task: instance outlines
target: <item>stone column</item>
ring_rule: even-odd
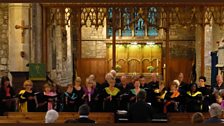
[[[31,24],[29,17],[30,11],[30,4],[22,3],[10,3],[9,6],[9,64],[8,62],[9,71],[13,71],[22,72],[28,71],[28,67],[25,66],[30,62],[30,38],[29,34],[30,30],[29,28]],[[16,24],[18,26],[17,29],[15,28]],[[24,28],[28,28],[29,29],[24,29]],[[23,21],[24,23],[24,24],[22,23]]]
[[[31,49],[32,47],[31,54],[31,62],[40,63],[41,63],[42,57],[42,45],[43,39],[42,34],[43,36],[42,29],[42,17],[43,19],[42,14],[42,12],[41,7],[39,3],[33,3],[32,6],[32,36]]]
[[[4,3],[0,4],[0,76],[2,76],[7,75],[8,69],[8,49],[9,51],[8,46],[8,34],[7,36],[8,30],[8,5],[7,3]]]
[[[195,35],[195,41],[196,39],[195,44],[196,58],[196,66],[197,80],[196,82],[198,82],[198,77],[201,76],[201,41],[202,37],[201,39],[202,30],[200,26],[196,26]]]
[[[213,45],[212,47],[213,43],[212,28],[211,26],[206,25],[205,28],[205,51],[204,55],[205,61],[204,59],[205,63],[205,71],[204,69],[205,73],[205,77],[207,78],[206,81],[207,84],[211,84],[211,58],[210,53],[213,49]]]

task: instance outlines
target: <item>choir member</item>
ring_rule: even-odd
[[[163,113],[164,103],[164,99],[167,92],[167,91],[163,82],[160,82],[159,87],[159,89],[155,90],[156,92],[156,96],[157,100],[154,106],[155,111],[159,113]]]
[[[108,88],[109,84],[108,80],[112,78],[113,78],[112,72],[111,74],[110,72],[105,75],[105,80],[101,85],[102,92],[107,86]]]
[[[204,112],[208,112],[210,103],[211,90],[207,87],[206,88],[205,81],[206,83],[206,78],[204,76],[200,76],[199,79],[199,84],[198,82],[199,89],[198,89],[201,93],[202,91],[203,100],[202,111]]]
[[[146,101],[150,103],[151,103],[153,109],[157,108],[157,99],[159,92],[159,81],[158,81],[156,73],[152,73],[151,76],[151,81],[148,83],[147,88],[147,99]]]
[[[115,70],[111,70],[110,72],[113,76],[114,77],[116,82],[114,83],[117,84],[121,82],[119,81],[121,81],[119,77],[117,77],[117,72]]]
[[[79,107],[84,103],[84,100],[82,98],[84,94],[83,87],[82,89],[81,82],[81,78],[79,77],[77,77],[75,81],[75,84],[73,86],[73,91],[76,95],[77,93],[78,98],[77,96],[77,107],[75,111],[77,112]]]
[[[180,98],[180,94],[178,90],[179,82],[178,80],[175,80],[171,83],[169,91],[166,93],[164,100],[164,108],[163,112],[165,113],[170,112],[177,112],[178,110],[178,106]]]
[[[15,105],[16,101],[15,97],[15,93],[13,87],[11,86],[9,78],[7,76],[3,76],[1,79],[0,97],[0,113],[2,116],[4,112],[15,111],[16,106]]]
[[[38,94],[37,98],[38,100],[38,107],[39,111],[45,112],[51,109],[55,109],[56,111],[57,107],[56,105],[57,103],[57,95],[56,93],[52,91],[52,86],[51,86],[47,83],[43,85],[44,89],[44,92]]]
[[[121,77],[121,81],[118,85],[118,87],[120,91],[120,96],[119,109],[122,110],[128,110],[129,96],[129,94],[131,87],[127,82],[127,78],[126,75],[122,75]]]
[[[83,94],[82,100],[83,98],[86,105],[87,103],[89,107],[90,105],[90,110],[92,111],[96,111],[98,106],[96,106],[96,102],[98,98],[95,97],[99,97],[97,95],[97,93],[95,89],[96,86],[94,86],[95,83],[92,79],[88,78],[86,80],[85,86],[83,88],[84,92],[84,96]]]
[[[132,104],[136,102],[138,100],[136,98],[138,93],[141,91],[145,91],[145,90],[140,88],[140,83],[139,79],[136,79],[133,81],[134,85],[134,89],[131,89],[130,92],[129,97],[130,95],[130,104]]]
[[[184,81],[184,74],[183,73],[179,73],[178,77],[179,83],[180,81],[179,89],[178,89],[180,93],[180,98],[179,107],[179,111],[184,112],[186,109],[186,105],[185,107],[186,103],[185,104],[186,94],[188,90],[189,92],[189,84],[185,82]]]
[[[213,86],[211,90],[212,93],[210,97],[210,104],[214,103],[215,101],[216,103],[216,98],[219,97],[219,92],[222,88],[223,90],[224,88],[223,78],[222,75],[218,74],[216,77],[216,82],[217,83],[213,84]]]
[[[140,83],[140,88],[142,88],[146,90],[147,90],[147,85],[144,75],[142,75],[139,77]]]
[[[63,95],[64,102],[63,111],[68,112],[75,112],[76,109],[74,109],[78,107],[76,105],[77,103],[77,96],[78,98],[77,93],[76,95],[74,91],[73,93],[73,86],[72,84],[68,84],[67,87],[66,93],[65,91],[64,93],[64,97]]]
[[[100,96],[102,92],[105,87],[103,88],[102,84],[98,83],[96,80],[96,78],[94,74],[92,74],[89,76],[89,80],[93,82],[93,86],[95,91],[94,92],[95,96],[94,99],[95,105],[93,106],[96,106],[92,109],[90,110],[93,111],[99,112],[103,111],[103,100]]]
[[[104,100],[104,111],[109,112],[115,112],[117,110],[118,106],[118,102],[119,94],[120,90],[119,89],[115,87],[115,78],[111,77],[113,78],[108,79],[109,87],[107,87],[103,90],[102,97]]]
[[[37,101],[37,99],[35,93],[32,88],[33,88],[33,82],[30,80],[26,80],[23,85],[24,87],[24,89],[19,92],[19,111],[22,112],[35,112],[38,104]]]
[[[217,75],[216,78],[216,85],[215,83],[213,91],[219,91],[220,89],[224,89],[224,87],[223,76],[221,75]]]
[[[186,111],[189,112],[198,112],[202,111],[202,94],[199,90],[198,92],[197,84],[194,83],[190,85],[190,91],[187,92],[186,99]]]

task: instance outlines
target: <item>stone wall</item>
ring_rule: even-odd
[[[205,49],[204,56],[205,60],[204,58],[205,64],[205,74],[204,76],[206,77],[206,81],[208,81],[205,83],[211,84],[211,58],[210,53],[213,49],[213,37],[212,30],[212,26],[210,26],[206,25],[205,28]]]
[[[197,79],[197,83],[198,81],[198,76],[201,76],[201,44],[202,38],[201,37],[202,31],[201,27],[198,27],[197,25],[195,33],[196,41],[195,45],[196,55],[196,67]]]
[[[1,3],[0,6],[0,76],[4,75],[8,70],[8,47],[9,49],[8,40],[8,4],[4,3]]]
[[[52,22],[48,22],[51,24],[47,27],[48,35],[48,54],[47,52],[48,58],[48,64],[49,76],[54,82],[55,83],[61,86],[67,86],[67,84],[71,84],[73,81],[73,64],[72,51],[71,36],[71,32],[70,27],[59,25],[61,24],[54,23],[61,19],[59,19],[54,18]],[[61,17],[61,13],[55,13],[55,16]],[[55,9],[57,8],[52,8]]]
[[[81,30],[82,30],[81,36],[82,34],[81,49],[81,57],[84,58],[106,58],[106,27],[100,27],[97,29],[94,27],[89,27],[83,26]]]

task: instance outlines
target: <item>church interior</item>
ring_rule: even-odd
[[[224,2],[218,3],[195,3],[193,1],[179,4],[176,2],[141,2],[137,3],[127,2],[98,2],[79,3],[74,2],[68,3],[0,3],[0,77],[8,76],[16,92],[23,88],[23,82],[28,79],[33,80],[33,87],[37,90],[42,90],[43,85],[47,82],[51,84],[57,85],[65,89],[69,84],[73,84],[77,77],[81,78],[84,85],[85,80],[89,75],[94,74],[98,83],[103,83],[108,72],[115,70],[118,78],[125,74],[129,82],[135,76],[143,75],[146,79],[146,82],[150,82],[153,73],[168,87],[173,80],[178,79],[179,73],[183,73],[185,82],[190,83],[198,83],[200,76],[206,76],[206,85],[213,87],[216,82],[216,75],[221,75],[224,79]],[[170,118],[176,119],[179,115],[172,114]],[[101,120],[111,115],[107,115]],[[96,114],[91,116],[95,118]]]

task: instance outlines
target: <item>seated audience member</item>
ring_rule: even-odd
[[[193,83],[195,84],[191,84],[190,87],[190,91],[187,92],[186,97],[186,108],[187,112],[198,112],[202,111],[202,94],[199,90],[198,92],[197,84]]]
[[[223,123],[222,118],[221,120],[222,112],[222,108],[221,107],[218,103],[214,103],[210,106],[209,110],[210,118],[203,123]]]
[[[33,82],[30,80],[26,80],[23,85],[24,87],[24,89],[19,92],[19,112],[35,112],[38,104],[37,101],[37,99],[35,93],[32,89],[33,85]]]
[[[192,123],[194,124],[199,123],[203,123],[204,121],[204,116],[201,112],[197,112],[193,114],[191,120]]]
[[[80,106],[78,111],[79,115],[79,118],[77,119],[70,119],[65,121],[65,123],[95,123],[95,121],[90,119],[89,120],[88,114],[89,116],[90,109],[88,105],[86,104],[84,104]]]
[[[139,123],[150,122],[152,118],[153,114],[151,106],[149,105],[145,102],[146,96],[146,92],[144,91],[140,91],[137,95],[137,102],[131,105],[129,111],[128,110],[128,115],[129,121],[135,123]]]
[[[52,109],[50,110],[48,110],[45,116],[45,123],[55,123],[59,116],[58,112]]]

